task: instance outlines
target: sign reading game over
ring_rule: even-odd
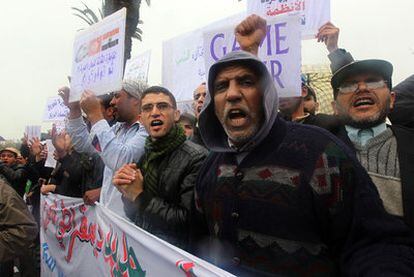
[[[162,80],[162,85],[170,89],[177,101],[193,100],[193,92],[202,82],[206,82],[207,75],[205,69],[204,55],[205,51],[203,43],[203,32],[207,30],[213,29],[231,24],[235,25],[245,17],[245,13],[240,13],[218,21],[214,22],[209,25],[204,27],[163,42]]]
[[[126,9],[124,8],[100,21],[77,35],[74,42],[71,81],[71,86],[70,103],[78,100],[85,89],[92,90],[97,96],[121,89],[122,85],[123,69],[124,49],[125,31]]]
[[[300,20],[298,16],[288,16],[290,17],[274,18],[267,21],[267,33],[265,38],[259,48],[259,57],[263,62],[272,76],[280,97],[284,97],[301,96],[300,78],[301,66],[301,49],[300,26]],[[204,45],[205,53],[206,73],[211,65],[226,54],[230,52],[240,50],[240,47],[237,42],[234,33],[235,25],[232,25],[204,33]]]
[[[299,15],[301,19],[302,30],[302,38],[308,39],[314,37],[321,26],[330,20],[330,0],[248,0],[247,9],[248,14],[256,14],[267,19],[278,17],[284,15]]]

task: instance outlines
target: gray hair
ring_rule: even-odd
[[[129,94],[129,95],[138,99],[140,99],[144,90],[147,88],[147,84],[142,82],[138,82],[134,80],[128,79],[127,79],[123,81],[122,85],[122,89]]]

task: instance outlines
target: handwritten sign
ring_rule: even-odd
[[[150,64],[151,51],[149,50],[139,55],[128,60],[127,59],[125,70],[124,79],[133,80],[137,81],[138,82],[147,83],[148,77],[149,64]]]
[[[41,133],[41,126],[35,125],[29,125],[25,127],[25,134],[27,135],[28,141],[33,140],[31,139],[36,138],[40,139]]]
[[[236,24],[245,18],[245,13],[240,13],[213,23],[204,27],[163,42],[162,80],[163,86],[168,87],[178,101],[182,101],[191,100],[193,97],[193,92],[202,82],[206,82],[206,76],[204,56],[205,52],[203,42],[203,32],[207,30],[218,28],[219,26],[231,24]]]
[[[126,9],[124,8],[100,21],[77,35],[74,42],[73,53],[73,57],[70,87],[71,85],[70,103],[78,100],[85,89],[91,90],[97,95],[102,95],[114,91],[120,90],[122,86],[123,69],[124,49],[125,31]]]
[[[65,106],[61,97],[52,97],[48,99],[46,105],[44,113],[43,120],[44,121],[61,121],[65,120],[66,117],[69,112],[69,109]]]
[[[55,148],[53,144],[51,139],[47,139],[46,141],[45,139],[45,145],[47,148],[48,154],[47,152],[47,157],[45,163],[45,167],[55,168],[56,166],[57,161],[54,159],[53,154],[55,150]]]
[[[300,78],[301,66],[301,49],[300,26],[300,20],[298,16],[289,16],[282,18],[274,18],[267,21],[267,34],[259,49],[259,57],[265,64],[268,70],[272,76],[280,97],[301,96]],[[206,70],[207,72],[211,65],[227,53],[241,49],[237,42],[234,33],[235,25],[232,25],[204,33],[204,49],[208,49],[205,53]]]
[[[299,15],[301,19],[301,26],[302,38],[307,39],[314,38],[318,30],[322,25],[330,20],[330,0],[248,0],[247,5],[247,10],[248,14],[256,14],[268,19],[278,17],[284,15]]]

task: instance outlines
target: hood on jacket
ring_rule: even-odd
[[[267,69],[264,63],[259,60],[256,56],[244,51],[235,51],[224,56],[210,67],[208,77],[208,90],[202,111],[199,117],[199,127],[202,138],[208,148],[213,151],[220,152],[242,152],[249,151],[261,142],[268,134],[277,116],[278,104],[278,100],[277,91],[272,78]],[[230,147],[228,141],[228,137],[224,129],[215,113],[214,103],[212,94],[214,90],[214,82],[218,74],[224,69],[233,65],[243,65],[251,69],[259,74],[260,89],[262,94],[264,118],[262,125],[258,130],[241,148],[237,150]]]

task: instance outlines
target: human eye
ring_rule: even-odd
[[[252,77],[248,76],[244,77],[243,77],[239,80],[239,84],[246,87],[250,87],[254,85],[255,83],[255,82]]]
[[[373,81],[368,81],[366,82],[366,86],[370,89],[377,89],[383,87],[385,84],[384,80],[371,80]]]
[[[229,82],[222,81],[220,82],[218,82],[214,84],[214,91],[215,93],[219,92],[223,92],[227,87],[227,83]]]
[[[344,93],[350,93],[356,91],[358,87],[358,84],[354,83],[346,83],[348,84],[344,84],[338,88],[339,92]]]
[[[142,107],[142,111],[147,113],[152,111],[153,107],[153,105],[151,104],[146,104],[148,105],[143,105]]]
[[[162,103],[157,103],[157,108],[162,111],[164,111],[168,109],[169,108],[169,104],[165,102],[160,102]]]

